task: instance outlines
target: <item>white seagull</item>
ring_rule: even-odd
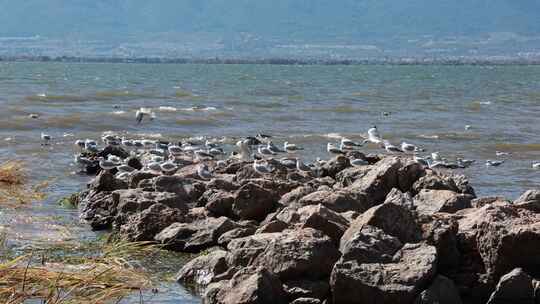
[[[378,130],[376,126],[374,126],[368,130],[368,139],[364,140],[364,143],[370,142],[372,143],[379,144],[382,142],[382,138],[380,135]]]
[[[296,158],[296,166],[297,170],[303,173],[307,173],[308,174],[312,172],[312,169],[308,166],[303,163],[299,158]]]
[[[253,169],[258,173],[262,175],[271,174],[274,170],[268,163],[264,164],[263,165],[262,161],[256,160],[254,160],[253,165]]]
[[[486,160],[486,166],[494,166],[494,167],[502,165],[504,162],[504,160],[494,161],[490,160]]]
[[[300,150],[303,150],[303,148],[297,146],[297,145],[289,143],[290,142],[284,142],[284,150],[288,153],[293,153]]]
[[[42,132],[41,133],[41,140],[43,141],[42,145],[48,145],[50,140],[53,138],[49,135]]]
[[[331,143],[327,143],[327,152],[331,154],[344,154],[344,152],[335,145]]]
[[[204,180],[208,180],[212,178],[212,175],[207,165],[206,164],[202,164],[197,167],[197,173],[200,178]]]

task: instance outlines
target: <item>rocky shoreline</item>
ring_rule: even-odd
[[[229,159],[214,169],[211,180],[204,180],[197,173],[197,165],[187,161],[173,176],[144,171],[133,159],[130,165],[138,170],[119,178],[109,171],[101,171],[81,194],[79,207],[81,216],[94,230],[112,229],[127,241],[154,241],[171,250],[201,254],[178,271],[177,280],[198,290],[206,303],[430,303],[534,303],[540,301],[539,281],[533,279],[540,274],[540,191],[529,190],[514,202],[498,197],[477,198],[466,177],[427,168],[406,156],[363,155],[356,151],[354,158],[365,159],[370,165],[353,167],[346,156],[338,156],[324,163],[319,177],[303,174],[276,161],[268,160],[276,170],[264,177],[255,171],[251,162]],[[213,168],[215,161],[206,161]]]

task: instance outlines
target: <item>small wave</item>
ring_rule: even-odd
[[[165,112],[176,112],[178,109],[174,107],[168,106],[161,106],[157,109],[160,111]]]
[[[84,96],[72,95],[57,95],[42,93],[41,93],[34,95],[26,96],[25,99],[29,101],[40,101],[45,102],[52,101],[50,102],[59,101],[72,101],[79,102],[86,101],[89,99],[88,98]]]
[[[325,137],[333,139],[341,139],[343,136],[339,133],[327,133],[329,134],[324,135]]]
[[[324,113],[324,112],[343,113],[347,114],[350,113],[363,113],[368,112],[366,109],[354,107],[349,105],[341,105],[337,106],[328,108],[318,108],[306,109],[305,111],[309,112]]]
[[[217,121],[213,119],[205,118],[188,118],[184,119],[178,119],[174,122],[178,125],[190,126],[193,125],[200,125],[202,126],[207,125],[211,126],[217,124]]]
[[[94,97],[97,99],[102,100],[126,99],[142,98],[155,99],[164,99],[171,98],[166,96],[149,93],[141,92],[134,92],[127,90],[113,90],[109,91],[102,91],[96,92]]]
[[[178,98],[189,98],[194,96],[191,92],[182,90],[177,90],[175,93],[175,97]]]
[[[440,137],[439,135],[433,134],[422,134],[418,135],[419,138],[430,139],[439,139]]]
[[[198,111],[210,111],[217,110],[217,108],[212,106],[192,106],[194,107],[181,108],[182,111],[191,111],[189,112]]]
[[[122,110],[121,110],[119,111],[113,111],[112,114],[119,115],[125,114],[127,112]]]
[[[136,133],[134,134],[136,137],[145,138],[154,138],[158,139],[159,138],[163,138],[163,135],[160,133]]]

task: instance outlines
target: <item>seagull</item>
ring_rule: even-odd
[[[312,169],[308,166],[303,163],[299,158],[296,158],[296,169],[299,171],[303,173],[307,173],[308,174],[312,172]]]
[[[296,159],[288,158],[282,158],[278,160],[281,164],[289,169],[295,169],[296,167]]]
[[[197,167],[197,173],[200,178],[204,180],[208,180],[212,178],[212,175],[207,165],[206,164],[202,164]]]
[[[204,160],[213,159],[214,157],[213,155],[204,151],[199,149],[199,150],[194,151],[195,158],[198,160]]]
[[[254,137],[250,136],[249,136],[244,140],[247,145],[252,146],[259,145],[263,143],[258,139]]]
[[[123,164],[123,165],[118,166],[117,168],[119,172],[125,172],[127,173],[135,171],[136,169],[128,165]]]
[[[465,168],[469,167],[477,161],[475,160],[471,160],[467,159],[457,158],[457,163],[459,167],[464,168]]]
[[[352,159],[351,161],[350,159],[350,164],[354,167],[360,167],[364,166],[369,165],[369,162],[367,160],[361,159]]]
[[[211,149],[211,148],[215,148],[219,147],[219,144],[212,142],[211,142],[208,140],[206,140],[205,144],[206,148]]]
[[[335,145],[331,143],[327,143],[327,152],[329,152],[331,154],[344,154],[344,152]]]
[[[97,142],[93,140],[89,139],[86,139],[85,142],[85,150],[92,152],[98,152]]]
[[[245,140],[236,142],[236,146],[240,149],[240,153],[235,157],[237,157],[244,161],[249,161],[250,159],[251,151],[250,146],[249,146],[247,141]]]
[[[159,162],[151,162],[146,165],[146,166],[150,171],[156,173],[160,173],[162,169],[161,170],[161,166]]]
[[[420,149],[416,146],[412,144],[406,142],[402,142],[401,146],[401,150],[405,152],[409,152],[412,153],[420,151],[418,150]]]
[[[110,154],[108,157],[108,161],[110,161],[116,164],[117,165],[121,164],[122,162],[121,158],[115,155]]]
[[[471,125],[465,125],[465,130],[469,130],[473,127]]]
[[[502,165],[504,162],[504,160],[497,161],[487,160],[486,162],[486,166],[494,166],[494,167]]]
[[[121,140],[121,144],[124,146],[129,148],[134,146],[134,145],[133,141],[125,139],[125,137],[122,137]]]
[[[99,159],[99,164],[100,168],[106,171],[111,170],[117,167],[117,163],[114,162],[110,160],[107,160],[102,157],[101,157],[97,159]]]
[[[496,151],[495,153],[497,157],[508,156],[512,154],[508,152]]]
[[[145,115],[149,115],[152,120],[152,113],[155,117],[155,115],[149,108],[145,108],[141,107],[140,109],[136,111],[136,115],[135,115],[137,123],[138,124],[140,124],[142,121]]]
[[[267,163],[266,165],[262,164],[262,161],[258,160],[254,160],[253,165],[253,169],[258,173],[262,175],[269,174],[273,172],[275,170]]]
[[[76,155],[75,158],[75,163],[79,164],[78,165],[86,167],[89,166],[93,165],[93,162],[87,158],[85,157],[81,157],[80,155]]]
[[[342,136],[341,143],[341,147],[343,148],[354,149],[354,147],[358,147],[362,146],[362,145],[351,140],[347,138],[343,137]]]
[[[364,140],[364,143],[371,142],[371,143],[380,144],[382,141],[382,139],[380,135],[376,126],[374,126],[368,130],[368,139]]]
[[[271,156],[277,154],[273,152],[269,149],[269,148],[262,145],[259,145],[258,149],[258,153],[264,156]]]
[[[432,153],[431,154],[431,159],[434,161],[442,161],[442,159],[439,152],[434,152]]]
[[[414,155],[413,158],[414,161],[424,166],[428,167],[430,166],[428,161],[426,161],[428,160],[422,157],[418,157],[417,155]]]
[[[285,151],[280,149],[275,145],[271,142],[273,141],[269,141],[267,144],[267,148],[274,153],[284,153]]]
[[[164,174],[168,174],[173,172],[177,170],[178,168],[175,164],[169,161],[160,165],[161,172],[162,171]]]
[[[540,169],[540,162],[537,162],[532,164],[532,168],[536,169]]]
[[[148,149],[154,146],[156,142],[152,140],[144,139],[143,139],[140,141],[142,145],[143,145],[145,149]]]
[[[214,148],[210,148],[207,152],[213,156],[218,156],[223,155],[225,154],[222,148],[216,147]]]
[[[75,141],[75,145],[79,147],[81,150],[82,151],[85,147],[85,141],[80,139],[79,139]]]
[[[383,142],[383,146],[386,151],[390,153],[403,153],[404,151],[395,146],[388,141],[384,140]]]
[[[182,148],[180,146],[174,145],[168,146],[168,152],[173,156],[178,156],[182,154],[183,152]]]
[[[289,142],[285,142],[284,145],[284,150],[288,153],[293,153],[300,150],[303,150],[303,148],[299,147],[298,146],[294,144],[290,144]]]
[[[42,132],[41,133],[41,140],[43,141],[42,145],[48,145],[50,140],[53,138],[49,135]]]

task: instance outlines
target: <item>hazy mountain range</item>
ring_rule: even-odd
[[[392,56],[424,56],[539,55],[540,49],[540,0],[409,0],[405,1],[383,0],[163,0],[156,1],[130,0],[0,0],[0,54],[24,53],[53,55],[176,56],[206,57],[211,56],[250,56],[254,57],[277,56],[298,56],[352,58]]]

